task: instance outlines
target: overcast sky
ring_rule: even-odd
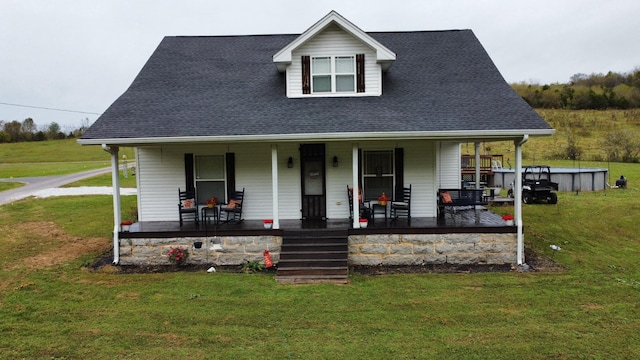
[[[527,0],[419,0],[413,1],[343,0],[335,1],[273,0],[269,1],[161,0],[0,0],[0,120],[11,121],[31,117],[41,129],[55,121],[65,130],[79,128],[86,117],[92,123],[126,90],[164,36],[197,35],[300,34],[333,9],[365,31],[396,31],[472,29],[508,82],[549,83],[566,82],[576,73],[630,72],[640,66],[640,0]],[[71,112],[37,109],[33,107],[79,111]],[[394,44],[384,44],[392,50]]]

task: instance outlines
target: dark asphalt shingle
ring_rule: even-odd
[[[549,125],[513,91],[505,81],[480,43],[470,29],[449,31],[368,33],[396,53],[398,58],[383,78],[383,95],[378,97],[303,98],[292,99],[286,98],[284,74],[277,72],[272,56],[294,39],[296,35],[228,36],[202,37],[167,37],[163,40],[130,86],[83,135],[82,139],[132,138],[319,133],[418,131],[529,130],[551,129]]]

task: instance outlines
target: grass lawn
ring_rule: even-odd
[[[174,358],[201,359],[218,358],[367,359],[466,358],[472,359],[557,358],[631,359],[640,357],[640,245],[637,230],[640,188],[632,182],[629,189],[589,193],[561,193],[558,205],[524,205],[525,247],[542,257],[551,258],[565,268],[561,271],[519,273],[413,274],[378,276],[350,275],[350,285],[276,286],[273,274],[253,274],[186,272],[155,274],[121,274],[89,271],[84,267],[95,255],[111,248],[112,201],[110,196],[84,196],[26,200],[0,207],[0,358]],[[620,164],[620,172],[637,175],[638,164]],[[123,197],[123,212],[135,205],[135,197]],[[500,207],[497,212],[511,212],[510,207]],[[551,243],[563,248],[553,253]]]
[[[75,139],[65,139],[65,140],[13,143],[0,143],[0,158],[2,162],[0,166],[0,178],[12,178],[57,175],[68,174],[110,166],[110,155],[99,146],[80,146]],[[132,148],[121,148],[120,156],[125,155],[132,161],[135,157]]]

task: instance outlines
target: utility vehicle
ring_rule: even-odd
[[[546,202],[550,204],[556,204],[558,200],[556,192],[558,189],[558,183],[552,182],[551,179],[550,167],[545,165],[525,166],[522,179],[522,199],[523,203]],[[513,198],[513,182],[511,187],[508,191],[508,196]]]

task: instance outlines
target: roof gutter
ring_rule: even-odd
[[[537,130],[509,130],[499,131],[491,130],[469,131],[445,131],[439,132],[417,131],[391,132],[356,132],[334,133],[282,134],[248,135],[204,136],[158,137],[125,138],[79,139],[78,143],[82,145],[89,145],[112,144],[119,145],[132,144],[141,145],[181,143],[206,143],[239,142],[280,142],[313,141],[337,141],[357,139],[362,140],[387,140],[410,139],[435,140],[489,140],[493,141],[508,140],[525,136],[549,136],[555,133],[555,129],[541,129]]]

